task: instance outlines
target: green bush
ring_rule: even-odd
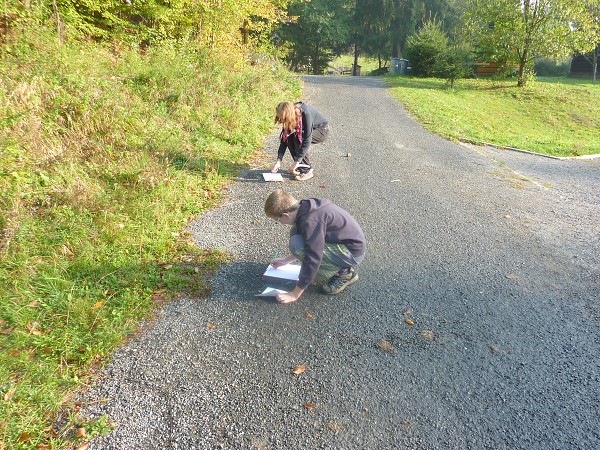
[[[537,76],[559,77],[563,77],[568,75],[570,71],[571,59],[559,62],[549,59],[545,59],[541,59],[536,59],[534,67],[534,71]]]
[[[410,36],[407,41],[406,56],[410,63],[412,73],[417,76],[428,77],[433,77],[436,64],[448,51],[449,43],[448,38],[442,27],[441,23],[434,19],[426,22],[420,30],[415,34]]]

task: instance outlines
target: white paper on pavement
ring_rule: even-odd
[[[296,281],[299,279],[300,265],[292,264],[288,264],[275,268],[270,264],[267,268],[263,275],[270,277]]]
[[[260,294],[255,294],[255,296],[262,297],[275,297],[277,294],[282,293],[287,293],[289,292],[284,290],[268,287]]]
[[[262,175],[265,181],[270,182],[284,181],[282,176],[281,173],[273,173],[269,172],[267,173],[262,173]]]

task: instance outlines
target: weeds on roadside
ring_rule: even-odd
[[[233,173],[261,146],[263,136],[272,129],[273,104],[298,95],[300,86],[273,63],[247,65],[201,51],[191,42],[153,47],[143,55],[137,50],[81,43],[56,48],[53,38],[41,30],[11,44],[0,60],[0,128],[0,293],[0,448],[58,448],[76,440],[72,428],[56,429],[56,420],[62,411],[74,409],[68,394],[86,385],[113,349],[163,302],[179,294],[201,295],[207,292],[210,273],[228,257],[217,250],[199,250],[184,228],[191,218],[220,202]],[[104,432],[109,422],[90,426]],[[242,55],[228,55],[241,61]]]

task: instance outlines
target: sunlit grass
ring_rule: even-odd
[[[73,391],[85,386],[111,353],[156,307],[178,295],[206,296],[211,272],[229,257],[218,250],[199,250],[184,227],[202,211],[218,204],[232,175],[253,157],[265,134],[272,130],[273,107],[280,101],[299,97],[299,84],[275,64],[231,64],[231,60],[243,61],[242,54],[219,58],[193,49],[193,43],[152,48],[143,56],[136,50],[120,49],[116,54],[108,48],[87,44],[54,47],[55,40],[41,31],[28,36],[28,45],[16,41],[0,62],[0,126],[0,272],[0,448],[23,449],[47,445],[57,448],[79,441],[73,431],[80,423],[54,428],[57,418],[73,418],[77,407],[69,397]],[[108,418],[86,424],[88,435],[110,429]]]
[[[592,85],[590,81],[564,78],[551,78],[541,79],[522,88],[517,87],[515,80],[459,80],[451,90],[444,80],[415,78],[407,76],[395,77],[386,77],[394,95],[404,104],[414,117],[431,130],[449,139],[477,143],[488,143],[563,157],[587,155],[600,153],[600,84]]]

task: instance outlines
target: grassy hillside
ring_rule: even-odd
[[[272,116],[277,101],[299,98],[299,83],[271,60],[251,65],[243,53],[209,54],[190,42],[151,47],[144,53],[121,44],[105,45],[81,43],[57,46],[55,37],[40,29],[3,45],[0,63],[0,100],[2,104],[0,144],[0,375],[0,448],[56,448],[83,440],[73,430],[84,427],[87,438],[110,428],[108,419],[92,424],[72,423],[77,406],[70,401],[69,393],[86,385],[114,348],[162,303],[182,293],[205,294],[211,270],[228,257],[216,251],[199,251],[183,229],[190,219],[218,203],[233,172],[251,158],[266,134],[273,129]]]
[[[515,80],[459,80],[453,89],[449,88],[444,80],[418,78],[407,76],[386,77],[393,93],[424,126],[446,138],[475,143],[489,143],[500,146],[512,147],[560,157],[570,157],[600,153],[600,84],[591,84],[590,80],[566,78],[541,78],[523,88],[517,88]]]

